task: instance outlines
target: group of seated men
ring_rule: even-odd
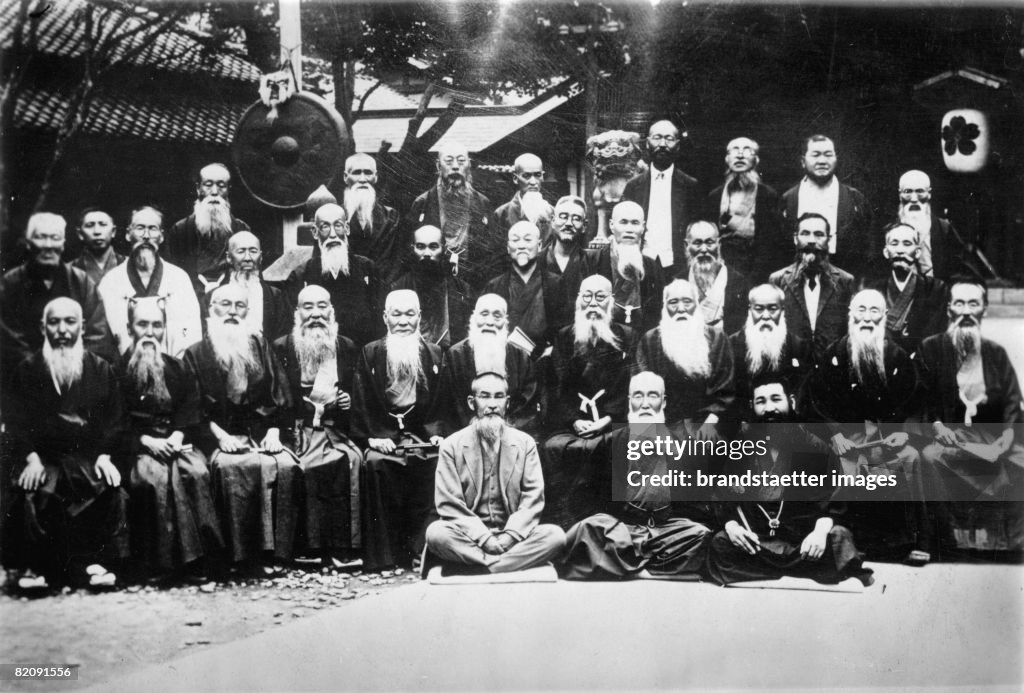
[[[585,200],[569,195],[550,205],[541,196],[542,162],[531,154],[516,159],[517,195],[495,211],[474,187],[466,148],[449,144],[438,153],[438,184],[416,199],[405,218],[376,199],[376,162],[358,153],[345,162],[345,198],[315,210],[313,255],[277,285],[263,280],[261,240],[229,212],[227,167],[214,163],[200,170],[194,213],[166,231],[161,212],[150,205],[134,209],[126,231],[127,257],[114,252],[112,216],[92,207],[78,220],[84,251],[74,263],[62,263],[66,221],[53,213],[35,214],[27,224],[28,259],[0,283],[3,416],[10,452],[4,463],[16,486],[4,526],[4,566],[22,571],[21,585],[114,584],[112,568],[130,557],[160,576],[203,575],[226,566],[273,571],[296,556],[362,560],[365,570],[414,565],[424,556],[498,573],[555,561],[570,578],[697,574],[725,583],[794,573],[831,583],[850,576],[869,581],[847,525],[880,530],[917,565],[930,561],[938,497],[1012,498],[1024,472],[1024,450],[1013,434],[1022,417],[1021,392],[1005,350],[980,335],[988,291],[977,278],[937,276],[938,234],[930,239],[926,264],[920,224],[912,218],[883,228],[852,228],[841,216],[864,202],[817,180],[832,141],[809,138],[805,185],[826,188],[780,209],[779,226],[789,223],[792,264],[746,278],[725,256],[751,259],[771,238],[756,174],[756,142],[729,143],[727,185],[710,196],[717,211],[676,229],[674,190],[660,191],[661,175],[633,181],[610,214],[610,242],[588,248]],[[817,466],[859,475],[900,474],[899,492],[884,503],[845,503],[829,494],[806,501],[731,492],[685,504],[650,486],[612,502],[610,472],[630,423],[654,423],[699,442],[753,438],[766,423],[796,422]],[[852,275],[833,264],[839,250],[849,252],[850,236],[878,239],[880,276]],[[661,121],[648,136],[653,173],[667,167],[679,135]],[[743,460],[744,468],[785,469],[795,455],[781,435],[764,454]],[[904,197],[918,206],[931,190],[913,188]]]

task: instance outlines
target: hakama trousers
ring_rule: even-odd
[[[456,523],[438,519],[427,528],[426,541],[429,551],[443,561],[473,565],[486,566],[490,573],[514,572],[542,565],[547,562],[557,560],[564,550],[566,538],[563,530],[555,525],[540,524],[525,538],[511,547],[506,553],[498,555],[488,554],[462,531]]]

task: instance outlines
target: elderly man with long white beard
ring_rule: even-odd
[[[964,270],[964,250],[961,238],[951,223],[933,212],[931,182],[929,176],[921,170],[909,170],[900,177],[898,185],[899,198],[898,219],[901,223],[907,224],[917,231],[920,237],[917,265],[920,275],[945,280]]]
[[[396,565],[408,567],[421,555],[426,527],[434,517],[433,488],[437,454],[434,449],[441,439],[431,418],[441,364],[441,348],[423,340],[419,332],[420,310],[418,297],[411,290],[397,290],[388,295],[383,316],[388,335],[363,347],[353,388],[352,433],[354,439],[365,451],[365,462],[362,478],[364,570],[376,570]]]
[[[639,473],[663,476],[669,471],[669,460],[659,455],[643,455],[639,460],[631,460],[625,455],[628,443],[649,435],[654,431],[664,431],[666,402],[672,399],[666,396],[665,381],[657,374],[644,371],[633,376],[628,385],[628,426],[615,431],[596,455],[604,471],[602,482],[603,511],[583,519],[567,531],[565,560],[562,570],[563,577],[570,579],[623,579],[641,577],[695,575],[703,568],[707,545],[713,534],[703,522],[711,517],[692,518],[687,516],[690,506],[673,502],[672,489],[661,485],[618,483],[609,477],[621,476],[625,481]],[[613,498],[613,488],[622,485],[622,498]]]
[[[919,378],[915,362],[904,350],[886,336],[886,310],[884,297],[875,290],[864,290],[854,295],[850,302],[848,334],[833,344],[808,377],[806,385],[810,407],[828,426],[832,453],[837,456],[841,474],[853,476],[896,476],[896,488],[879,488],[869,493],[849,488],[837,490],[837,498],[878,501],[853,504],[851,525],[862,527],[868,537],[872,529],[881,534],[880,540],[893,550],[903,550],[910,545],[906,560],[912,564],[930,561],[931,531],[926,521],[923,503],[924,487],[919,454],[910,444],[905,423],[916,405]]]
[[[359,476],[364,455],[350,439],[352,394],[359,349],[351,340],[340,334],[328,292],[320,286],[309,285],[300,292],[291,334],[277,340],[272,346],[291,387],[292,425],[288,430],[290,446],[299,458],[305,486],[304,550],[319,554],[327,566],[332,558],[351,559],[361,546]]]
[[[513,177],[517,190],[516,194],[507,202],[498,207],[494,212],[493,216],[496,230],[505,233],[517,222],[528,221],[537,226],[540,231],[542,245],[546,246],[551,227],[553,208],[544,198],[542,191],[544,172],[542,159],[531,153],[524,153],[515,159]]]
[[[376,189],[378,181],[378,168],[375,159],[364,153],[355,153],[345,160],[344,178],[345,188],[342,201],[344,208],[347,212],[350,231],[349,238],[352,253],[370,259],[382,273],[382,285],[389,284],[393,274],[400,266],[395,260],[404,250],[400,241],[399,229],[401,220],[397,210],[381,202]]]
[[[197,297],[201,297],[206,293],[199,276],[215,271],[222,261],[226,241],[232,233],[251,230],[248,224],[232,215],[228,197],[230,190],[231,176],[227,167],[220,163],[211,163],[200,169],[196,181],[196,196],[193,213],[175,223],[168,233],[162,254],[168,261],[184,270],[192,280]]]
[[[582,281],[577,297],[574,323],[559,331],[552,360],[557,385],[548,419],[550,428],[556,432],[544,442],[541,452],[548,492],[545,517],[565,528],[596,511],[601,500],[598,480],[603,476],[593,452],[603,443],[606,436],[625,423],[630,367],[638,335],[629,327],[612,321],[612,283],[601,275],[592,275]]]
[[[609,223],[613,238],[605,248],[589,252],[589,270],[606,277],[613,284],[613,320],[640,332],[647,330],[655,326],[659,312],[659,302],[664,285],[662,268],[658,261],[643,254],[642,250],[646,229],[643,208],[635,202],[622,201],[613,208]]]
[[[105,569],[128,555],[124,491],[120,488],[121,474],[112,461],[123,430],[121,398],[114,373],[106,362],[83,349],[83,315],[80,305],[70,298],[56,298],[43,308],[41,327],[44,338],[43,347],[22,362],[12,376],[12,386],[4,394],[4,412],[10,443],[8,457],[14,465],[16,491],[5,526],[4,567],[24,571],[17,586],[28,591],[69,583],[100,587],[112,586],[117,578]]]
[[[733,380],[733,358],[728,338],[719,331],[706,326],[699,312],[699,305],[693,286],[685,280],[677,279],[664,288],[662,316],[659,326],[643,334],[636,351],[632,372],[652,371],[665,379],[667,391],[671,394],[665,412],[667,424],[674,425],[684,421],[687,431],[701,440],[718,439],[718,423],[731,406],[735,395]]]
[[[204,421],[208,422],[199,443],[211,461],[214,493],[231,560],[249,569],[256,560],[288,561],[293,555],[302,491],[302,473],[296,458],[281,444],[281,430],[291,424],[292,404],[286,377],[266,338],[252,333],[246,321],[248,297],[241,287],[229,284],[212,292],[206,338],[186,350],[184,362],[198,377]],[[264,572],[275,572],[268,565]]]
[[[202,576],[210,566],[203,561],[219,559],[224,547],[211,489],[211,481],[205,456],[194,444],[201,435],[199,388],[195,375],[179,360],[162,352],[166,321],[165,303],[161,298],[144,298],[130,300],[128,310],[129,329],[135,341],[129,352],[121,389],[127,416],[128,433],[125,443],[132,465],[129,481],[130,495],[129,511],[135,531],[131,535],[133,554],[157,577],[172,578],[182,571],[197,577]]]
[[[732,334],[743,325],[749,283],[746,276],[724,262],[720,251],[719,232],[715,225],[706,221],[695,221],[687,228],[685,237],[688,263],[687,280],[695,287],[706,325],[717,326],[727,335]]]
[[[475,415],[468,399],[472,382],[480,372],[496,372],[506,378],[509,387],[506,418],[511,426],[532,434],[539,425],[540,388],[535,374],[533,362],[524,350],[508,342],[508,313],[506,301],[496,294],[485,294],[477,300],[474,311],[469,320],[469,336],[449,349],[444,355],[435,417],[442,422],[444,434],[450,434],[468,425]]]

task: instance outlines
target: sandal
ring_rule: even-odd
[[[19,577],[16,584],[19,590],[27,594],[39,594],[49,590],[49,585],[45,577],[40,575],[35,575],[32,571],[28,571]]]
[[[95,590],[116,588],[117,578],[115,574],[106,570],[104,567],[98,564],[91,564],[84,570],[88,578],[88,587]]]
[[[920,567],[929,563],[931,559],[930,553],[920,550],[914,550],[910,551],[903,561],[905,565]]]

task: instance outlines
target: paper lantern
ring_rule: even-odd
[[[947,112],[942,118],[941,141],[944,163],[948,170],[959,173],[974,173],[982,170],[987,164],[991,148],[989,122],[984,112],[974,109],[954,109]]]

